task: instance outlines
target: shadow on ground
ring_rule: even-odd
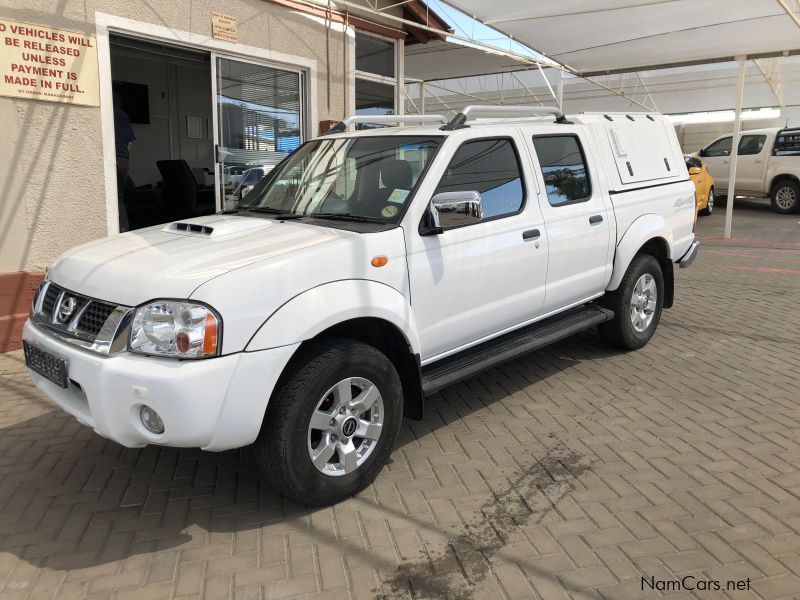
[[[10,552],[36,567],[57,570],[83,569],[145,553],[204,544],[207,533],[244,531],[297,521],[324,509],[311,509],[288,501],[261,482],[249,448],[219,453],[151,446],[143,449],[126,449],[93,433],[68,415],[43,403],[26,376],[3,377],[3,384],[19,397],[47,413],[0,429],[0,552]],[[400,565],[374,594],[388,598],[406,597],[410,588],[426,597],[470,598],[479,589],[489,570],[487,560],[502,550],[512,529],[537,523],[572,489],[574,480],[592,467],[588,459],[571,451],[563,442],[552,436],[541,452],[521,453],[518,472],[484,501],[473,521],[465,523],[461,532],[448,534],[446,547]],[[487,372],[429,399],[425,421],[405,423],[396,451],[456,419],[486,408],[535,381],[547,379],[586,360],[616,355],[602,344],[594,332],[587,332]],[[353,501],[391,513],[397,508],[383,506],[368,489]],[[308,528],[322,542],[343,544],[342,554],[348,553],[347,543]],[[494,382],[492,388],[481,386],[483,376]],[[414,515],[398,513],[399,518],[414,520]]]

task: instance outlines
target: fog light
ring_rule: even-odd
[[[147,430],[155,434],[160,434],[164,432],[164,425],[162,420],[156,411],[147,406],[143,405],[140,410],[140,416],[142,423]]]

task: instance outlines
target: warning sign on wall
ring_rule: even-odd
[[[82,105],[99,106],[99,87],[96,37],[79,33],[48,28],[30,24],[0,19],[0,95]]]
[[[232,42],[238,42],[237,23],[237,18],[235,17],[212,11],[212,35],[214,38]]]

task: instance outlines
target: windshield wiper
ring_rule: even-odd
[[[288,213],[276,208],[265,206],[255,206],[253,207],[240,207],[239,210],[245,210],[255,212],[267,213],[276,215],[276,219],[284,220],[293,219],[300,219],[305,217],[368,223],[386,224],[386,220],[372,217],[356,215],[349,213]]]
[[[265,206],[243,207],[240,206],[239,210],[245,210],[254,212],[258,212],[274,214],[284,214],[285,212],[284,210],[276,208]],[[289,214],[294,214],[293,212]]]
[[[313,218],[359,222],[382,224],[386,224],[385,220],[372,217],[356,215],[349,213],[307,213],[306,216]]]
[[[242,209],[247,211],[266,213],[271,214],[275,214],[277,220],[282,220],[299,219],[307,215],[300,213],[288,213],[276,208],[258,206]]]

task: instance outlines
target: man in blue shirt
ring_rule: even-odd
[[[125,191],[127,183],[129,170],[130,151],[136,138],[128,116],[119,105],[118,97],[114,95],[114,115],[115,137],[118,199],[119,223],[120,232],[128,231],[129,225],[125,201]]]

